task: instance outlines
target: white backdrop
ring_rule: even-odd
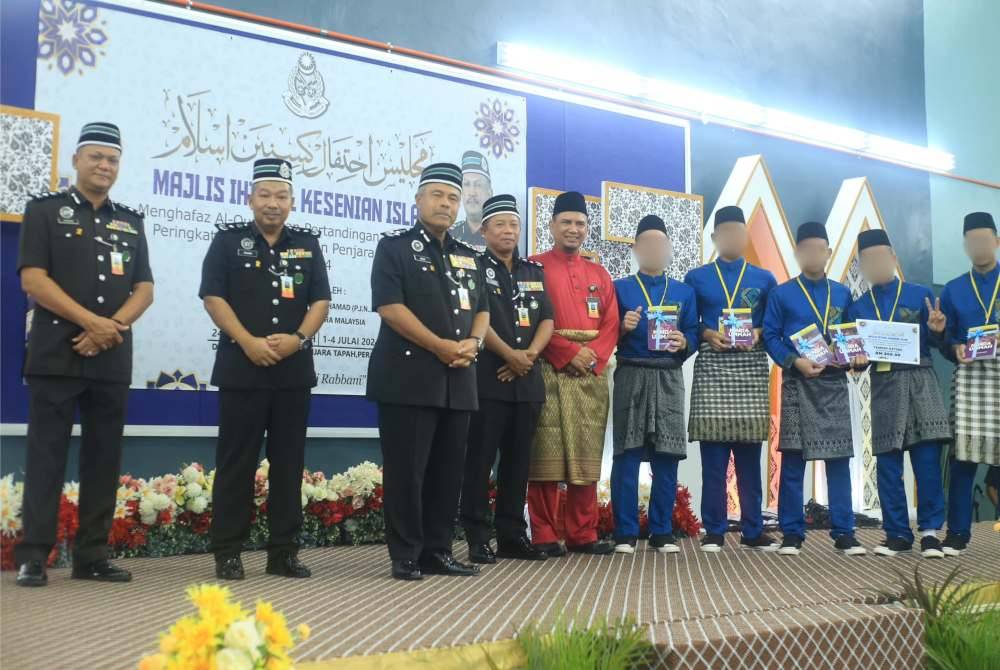
[[[111,198],[145,211],[157,300],[140,324],[141,335],[135,339],[134,388],[144,388],[162,372],[195,375],[200,385],[209,381],[217,336],[197,297],[202,261],[218,222],[246,219],[250,215],[245,200],[254,159],[274,155],[292,162],[296,209],[288,223],[319,228],[334,295],[329,321],[316,343],[318,394],[363,395],[368,353],[377,332],[378,316],[370,312],[369,266],[381,232],[413,224],[415,185],[422,167],[437,161],[460,162],[463,151],[476,148],[487,156],[495,188],[502,192],[525,193],[526,104],[523,97],[289,45],[101,8],[97,19],[106,38],[95,62],[65,74],[48,60],[38,60],[36,109],[60,114],[62,133],[58,154],[61,178],[72,180],[71,158],[79,128],[88,121],[110,121],[121,126],[124,148],[120,176]],[[498,137],[514,127],[516,140],[492,152]]]

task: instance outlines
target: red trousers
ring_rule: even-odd
[[[559,482],[551,481],[530,481],[528,485],[527,501],[532,535],[532,543],[537,544],[550,544],[560,541],[560,530],[565,529],[565,538],[567,545],[574,546],[591,543],[597,541],[597,529],[599,520],[596,483],[584,484],[567,484],[564,518],[560,519],[559,500]]]

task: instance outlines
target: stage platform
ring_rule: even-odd
[[[238,601],[250,606],[258,599],[270,600],[293,624],[308,623],[313,636],[297,648],[298,668],[486,667],[484,649],[504,668],[516,657],[511,639],[523,622],[546,620],[561,611],[583,623],[629,615],[648,629],[664,668],[916,668],[922,655],[920,613],[880,602],[877,591],[896,587],[898,570],[910,576],[917,564],[928,581],[939,582],[958,564],[966,581],[1000,582],[1000,535],[987,523],[976,524],[971,548],[962,557],[928,561],[917,553],[890,558],[874,556],[846,557],[836,554],[825,532],[811,530],[802,556],[786,557],[738,549],[738,535],[728,534],[726,550],[716,556],[699,552],[696,540],[681,540],[681,554],[663,555],[647,550],[643,541],[634,555],[570,556],[540,563],[505,561],[486,567],[478,578],[428,577],[416,584],[390,580],[385,546],[323,548],[302,551],[302,557],[315,573],[311,580],[290,580],[264,575],[264,553],[244,554],[248,580],[228,583]],[[99,584],[70,580],[68,569],[50,570],[50,586],[40,589],[15,588],[13,572],[3,574],[0,601],[0,665],[4,670],[82,668],[134,668],[141,656],[156,650],[157,634],[191,609],[183,593],[188,584],[215,580],[211,555],[120,560],[136,577],[131,585]],[[858,537],[870,550],[882,537],[881,530],[859,530]],[[465,646],[461,650],[406,656],[398,653]],[[456,556],[464,556],[464,545],[456,547]]]

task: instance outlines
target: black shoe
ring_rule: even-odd
[[[449,576],[475,576],[480,573],[480,569],[477,565],[465,564],[458,561],[449,553],[442,553],[438,552],[421,558],[419,562],[422,573],[427,574],[433,574]]]
[[[621,538],[616,538],[614,542],[614,549],[615,553],[634,554],[637,543],[637,538],[633,537],[623,537]]]
[[[781,544],[777,551],[778,555],[796,556],[801,553],[803,538],[795,534],[784,535]]]
[[[216,558],[216,578],[226,580],[241,580],[245,578],[244,568],[240,556],[235,556]]]
[[[47,586],[47,576],[45,562],[38,560],[29,560],[22,564],[18,571],[16,582],[18,586],[32,587]]]
[[[741,536],[740,542],[741,548],[768,552],[772,552],[776,551],[780,548],[780,544],[776,540],[765,533],[761,533],[758,537],[751,539]]]
[[[701,542],[701,551],[709,553],[720,553],[725,543],[724,536],[720,534],[712,534],[710,533],[705,535]]]
[[[108,582],[129,582],[133,579],[131,573],[125,569],[119,568],[107,560],[102,559],[86,564],[74,564],[72,570],[71,578]]]
[[[419,566],[417,562],[413,560],[392,560],[392,577],[395,579],[409,581],[416,581],[422,579],[422,574]]]
[[[649,547],[660,553],[680,553],[680,548],[676,542],[675,538],[671,535],[652,534],[650,538],[649,543]]]
[[[885,541],[873,549],[873,553],[877,555],[888,556],[894,556],[900,553],[907,553],[911,551],[912,547],[912,542],[901,538],[887,537]]]
[[[268,555],[265,573],[278,576],[297,578],[308,578],[312,576],[311,571],[299,560],[295,554],[288,552],[284,552]]]
[[[920,543],[921,549],[921,555],[925,558],[942,558],[946,555],[943,550],[941,542],[934,536],[923,536]]]
[[[533,546],[544,552],[549,557],[564,557],[567,553],[566,548],[561,543],[555,542],[557,543],[548,543],[534,544]]]
[[[579,545],[567,546],[569,552],[593,555],[604,555],[612,553],[616,550],[613,542],[602,540]]]
[[[496,554],[497,558],[525,560],[542,561],[548,559],[548,554],[537,546],[531,544],[526,537],[522,536],[514,540],[498,540]]]
[[[480,544],[469,544],[468,557],[470,562],[478,564],[495,564],[497,557],[488,542]]]
[[[836,538],[835,543],[835,550],[849,556],[860,555],[864,555],[868,552],[863,545],[859,542],[853,534],[845,534]]]
[[[945,555],[954,557],[960,555],[964,552],[968,545],[968,538],[948,532],[941,548]]]

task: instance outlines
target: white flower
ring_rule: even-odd
[[[188,497],[197,497],[201,495],[203,491],[202,487],[197,483],[192,481],[187,487],[185,492]]]
[[[13,483],[13,474],[9,474],[0,479],[0,535],[12,537],[21,529],[21,513],[23,494],[23,488]]]
[[[252,659],[243,651],[237,649],[225,648],[216,653],[215,664],[216,670],[252,670],[254,666]]]
[[[152,525],[157,517],[157,512],[154,507],[152,499],[149,497],[145,497],[140,501],[139,508],[140,519],[144,525]]]
[[[203,479],[203,474],[195,464],[188,465],[182,472],[181,475],[188,484],[196,483],[200,484]]]
[[[187,507],[192,512],[199,514],[205,511],[208,505],[208,498],[204,496],[200,496],[189,500]]]
[[[78,504],[79,494],[79,483],[75,482],[68,482],[64,484],[62,494],[73,504]]]
[[[226,647],[244,651],[253,660],[258,659],[260,652],[258,648],[262,643],[260,635],[254,620],[250,619],[243,619],[231,623],[224,636],[224,643]]]

